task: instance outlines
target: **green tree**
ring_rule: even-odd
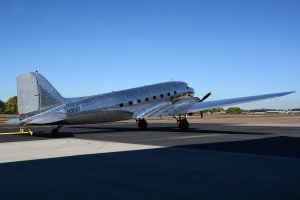
[[[7,102],[5,103],[5,107],[4,114],[18,114],[17,101],[17,96],[15,96],[10,98],[9,98]]]
[[[226,112],[226,113],[231,114],[240,114],[244,111],[238,107],[229,107]]]
[[[225,110],[221,107],[217,108],[213,108],[208,110],[204,110],[203,113],[208,113],[206,112],[214,113],[221,112]]]
[[[5,109],[5,103],[4,102],[0,100],[0,114],[3,114]]]

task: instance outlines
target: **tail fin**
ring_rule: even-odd
[[[37,72],[28,72],[30,73],[23,74],[17,77],[17,90],[18,110],[19,114],[27,113],[35,111],[47,110],[58,106],[64,104],[64,99],[54,87],[48,82],[46,78]]]

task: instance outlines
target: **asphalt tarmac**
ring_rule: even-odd
[[[190,132],[181,132],[174,121],[148,121],[148,129],[140,132],[134,122],[118,122],[103,124],[75,126],[66,126],[61,129],[59,137],[52,137],[50,133],[53,126],[27,127],[34,131],[33,137],[26,134],[16,135],[0,134],[0,199],[139,199],[300,199],[300,117],[291,117],[259,118],[239,118],[190,120]],[[0,124],[0,132],[18,132],[18,128]]]

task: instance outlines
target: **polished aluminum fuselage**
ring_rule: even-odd
[[[66,124],[81,124],[96,123],[109,122],[130,119],[139,117],[137,113],[141,113],[146,107],[148,112],[152,109],[157,112],[157,105],[160,105],[159,109],[162,109],[175,103],[181,99],[193,96],[194,92],[193,88],[188,87],[187,83],[174,81],[168,82],[119,91],[87,97],[73,98],[65,99],[66,105],[65,103],[64,108],[67,113],[67,117]]]
[[[19,118],[11,120],[7,123],[20,124],[33,124],[37,125],[44,124],[86,124],[116,121],[130,119],[138,119],[169,116],[184,115],[195,112],[222,106],[226,106],[254,101],[279,97],[295,92],[293,91],[235,98],[203,102],[211,93],[209,93],[201,99],[193,97],[195,91],[184,82],[179,82],[175,81],[162,83],[114,92],[86,97],[72,98],[64,98],[51,84],[46,78],[36,72],[30,72],[17,76],[18,106]]]

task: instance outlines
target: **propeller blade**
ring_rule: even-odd
[[[210,92],[204,96],[201,101],[202,102],[209,97],[212,93]]]

